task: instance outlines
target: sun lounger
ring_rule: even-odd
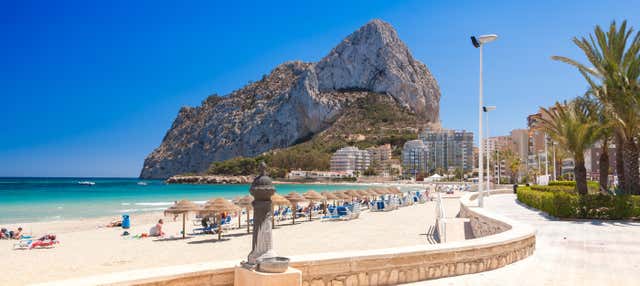
[[[206,227],[199,228],[193,229],[194,234],[213,234],[213,233],[217,232],[218,226],[217,224],[213,224]]]

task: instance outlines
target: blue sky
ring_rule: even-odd
[[[181,106],[196,106],[212,92],[224,95],[265,74],[282,62],[290,60],[317,61],[349,34],[373,18],[380,18],[392,24],[418,60],[424,62],[438,80],[441,90],[441,117],[444,127],[477,131],[478,51],[468,42],[471,34],[496,33],[501,37],[485,48],[485,101],[498,107],[491,117],[491,135],[507,134],[511,129],[525,127],[526,115],[557,100],[567,99],[583,93],[587,86],[574,69],[549,59],[553,54],[583,59],[570,38],[588,34],[596,24],[607,25],[613,20],[628,19],[631,25],[640,28],[640,3],[632,1],[370,1],[200,1],[0,1],[0,127],[0,176],[138,176],[145,156],[158,146]]]

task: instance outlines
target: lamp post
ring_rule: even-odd
[[[490,165],[490,146],[489,141],[490,137],[489,128],[489,112],[495,110],[496,110],[496,106],[483,106],[483,112],[486,113],[486,135],[485,133],[486,141],[486,146],[487,168],[487,184],[486,188],[488,192],[490,185],[491,179],[491,175],[492,171]]]
[[[483,63],[483,45],[490,42],[495,40],[498,36],[494,34],[490,34],[486,35],[482,35],[477,37],[473,36],[471,37],[471,41],[474,47],[479,49],[479,116],[479,149],[481,153],[483,149],[482,123],[483,91],[482,65]],[[484,203],[483,182],[483,157],[480,152],[479,156],[479,178],[478,182],[479,204],[480,207],[483,207]]]
[[[549,159],[548,152],[547,135],[545,132],[544,137],[544,141],[545,159],[545,179],[548,185],[549,180],[548,159]]]
[[[555,145],[555,141],[552,141],[552,145],[553,159],[553,179],[555,182],[557,173],[556,166],[556,158]]]

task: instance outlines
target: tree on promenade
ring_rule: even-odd
[[[589,84],[593,92],[593,96],[600,101],[614,127],[614,136],[616,140],[616,147],[620,150],[616,168],[625,192],[631,194],[640,194],[640,176],[639,165],[640,147],[637,142],[640,128],[640,33],[634,33],[632,28],[624,21],[619,27],[614,21],[606,32],[599,26],[595,27],[594,33],[587,37],[574,38],[573,42],[583,51],[591,67],[566,57],[554,56],[553,59],[569,64],[577,68]]]
[[[574,174],[576,182],[576,186],[579,194],[584,195],[588,193],[584,151],[591,146],[602,136],[603,129],[598,122],[593,120],[588,100],[579,97],[568,103],[557,103],[550,108],[542,108],[539,128],[543,130],[564,149],[571,154],[574,160]]]

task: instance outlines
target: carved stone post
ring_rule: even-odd
[[[254,215],[254,223],[252,241],[252,250],[248,256],[248,266],[253,267],[257,265],[258,259],[262,259],[276,257],[276,255],[272,248],[272,219],[273,213],[271,196],[276,192],[270,177],[266,175],[266,165],[263,161],[260,166],[260,175],[254,179],[250,189],[250,194],[255,198],[252,203]]]

